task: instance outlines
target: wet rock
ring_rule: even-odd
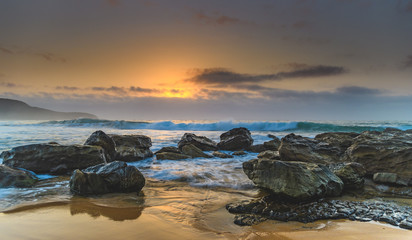
[[[106,134],[102,131],[99,130],[91,134],[84,144],[84,145],[99,146],[103,148],[105,157],[106,158],[106,162],[110,162],[115,160],[116,154],[116,147],[115,143],[111,137]]]
[[[197,157],[206,158],[211,158],[213,157],[205,153],[200,149],[195,146],[196,145],[191,144],[187,144],[182,147],[182,153],[189,156],[193,158],[199,158]]]
[[[258,144],[250,146],[247,150],[248,151],[254,152],[256,153],[260,153],[267,150],[277,151],[280,145],[280,141],[277,137],[276,140],[272,140],[265,142],[262,144]]]
[[[170,146],[166,147],[163,147],[159,150],[154,153],[156,154],[165,152],[178,153],[182,153],[181,150],[176,147]]]
[[[404,180],[399,177],[398,176],[396,173],[392,173],[380,172],[379,173],[375,173],[373,176],[373,181],[377,183],[387,184],[391,185],[391,184],[395,185],[408,186],[408,183]]]
[[[240,226],[249,226],[257,224],[266,220],[268,219],[260,216],[259,216],[248,214],[246,215],[236,215],[234,221],[234,223]]]
[[[253,144],[253,140],[251,136],[250,131],[245,128],[241,127],[239,128],[235,128],[227,132],[223,133],[220,137],[220,141],[217,146],[220,150],[227,150],[231,151],[244,150],[249,149],[252,144]]]
[[[243,151],[236,151],[231,154],[234,156],[242,156],[247,155],[247,153]]]
[[[280,160],[280,156],[278,151],[266,150],[266,151],[259,153],[257,157],[260,158],[269,159]]]
[[[279,150],[280,156],[283,161],[297,161],[313,163],[330,164],[330,163],[339,162],[340,157],[343,153],[338,148],[327,143],[301,136],[292,133],[282,138],[281,143]]]
[[[328,196],[338,196],[341,194],[343,187],[343,182],[325,166],[312,163],[297,162],[289,161],[290,162],[267,159],[255,159],[243,163],[243,169],[245,173],[257,186],[268,189],[275,195],[281,198],[289,199],[295,201],[304,201],[316,199]]]
[[[395,226],[410,229],[412,209],[411,207],[397,205],[393,203],[375,201],[371,202],[364,201],[364,202],[336,200],[321,200],[303,204],[301,203],[283,202],[271,196],[267,196],[257,200],[245,201],[238,203],[233,203],[226,205],[226,209],[232,214],[241,214],[235,217],[235,223],[241,225],[255,224],[260,222],[263,218],[282,221],[298,221],[304,223],[327,219],[348,219],[356,221],[379,221],[388,223]],[[242,216],[247,216],[246,220],[241,222]]]
[[[250,146],[247,150],[248,151],[256,153],[259,153],[265,151],[266,149],[264,145],[265,144],[258,144]]]
[[[362,133],[357,137],[356,137],[354,142],[346,151],[343,160],[347,162],[357,162],[362,164],[365,168],[367,172],[367,175],[371,176],[378,172],[396,173],[400,178],[405,180],[410,185],[412,185],[412,133],[397,131],[386,131],[382,132],[372,131],[367,131]]]
[[[76,169],[70,179],[70,190],[73,194],[86,196],[87,195],[92,195],[117,192],[134,192],[139,193],[145,184],[145,178],[137,168],[133,166],[127,166],[126,162],[116,161],[108,164],[102,164],[82,170]]]
[[[116,155],[116,160],[124,161],[127,162],[131,162],[145,159],[146,158],[154,156],[150,148],[152,145],[151,139],[149,137],[142,135],[109,135],[113,140],[115,142],[117,154]]]
[[[334,147],[338,148],[340,152],[340,156],[341,155],[345,152],[347,148],[351,146],[355,140],[355,138],[360,135],[358,133],[348,132],[325,132],[327,133],[323,133],[316,135],[314,139],[321,142],[325,142]]]
[[[32,187],[38,180],[36,176],[31,173],[30,172],[19,169],[14,169],[6,166],[2,164],[0,164],[0,188],[15,187],[23,188],[28,187]]]
[[[159,160],[179,160],[191,158],[191,156],[180,153],[170,152],[162,152],[160,153],[156,153],[156,159]]]
[[[214,156],[220,158],[233,158],[233,156],[228,154],[217,151],[215,151],[211,154]]]
[[[103,155],[103,150],[100,146],[68,145],[69,146],[52,144],[32,144],[23,146],[16,147],[9,151],[3,152],[0,156],[3,160],[4,164],[10,167],[17,168],[23,168],[38,173],[66,174],[73,171],[75,169],[82,169],[99,164],[104,163]]]
[[[217,143],[210,139],[204,136],[198,136],[192,133],[185,133],[182,137],[178,144],[178,148],[182,151],[183,146],[190,144],[191,144],[195,146],[203,151],[212,151],[217,150]]]
[[[357,189],[362,189],[364,185],[364,177],[366,173],[366,171],[362,165],[358,163],[353,162],[351,163],[344,163],[336,164],[332,167],[333,166],[329,166],[335,175],[336,175],[341,179],[344,184],[344,189],[348,190]]]

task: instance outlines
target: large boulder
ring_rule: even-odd
[[[102,164],[82,170],[76,169],[70,179],[70,190],[73,194],[80,195],[92,195],[116,192],[134,192],[139,193],[145,184],[145,178],[137,168],[133,166],[128,166],[125,162],[115,161],[108,164]]]
[[[117,135],[111,134],[113,135],[109,135],[113,140],[115,142],[117,154],[116,155],[116,160],[128,162],[131,162],[146,159],[144,158],[153,157],[153,152],[149,149],[152,145],[151,139],[149,137],[142,135]]]
[[[412,133],[405,132],[397,130],[398,131],[388,131],[381,132],[373,131],[367,131],[362,133],[357,137],[356,137],[354,142],[346,151],[343,160],[349,162],[357,162],[362,164],[366,168],[367,175],[371,176],[378,172],[396,173],[398,177],[402,179],[411,185],[412,185]]]
[[[351,163],[342,163],[330,165],[329,167],[333,172],[333,173],[341,179],[344,184],[344,190],[362,189],[364,185],[364,177],[366,173],[366,171],[362,164],[354,162],[349,162]]]
[[[355,140],[355,138],[360,135],[358,133],[348,132],[325,132],[327,133],[323,133],[316,135],[314,139],[319,141],[328,143],[330,145],[335,147],[339,149],[341,155],[345,152],[347,148],[351,146]]]
[[[331,196],[338,196],[341,194],[343,187],[343,182],[325,166],[312,163],[289,161],[290,162],[268,159],[255,159],[243,163],[243,169],[245,173],[257,186],[268,189],[276,196],[282,198],[300,202]]]
[[[37,181],[38,180],[36,176],[31,173],[30,172],[19,169],[14,169],[9,167],[2,164],[0,164],[0,188],[13,187],[32,187]]]
[[[115,143],[112,138],[100,130],[98,130],[91,134],[87,140],[85,141],[84,145],[99,146],[103,148],[106,162],[111,162],[115,160],[116,154],[116,147]]]
[[[280,160],[280,156],[278,151],[266,150],[266,151],[259,153],[257,157],[259,158],[270,159]]]
[[[156,154],[166,152],[178,153],[182,153],[181,150],[176,147],[170,146],[166,146],[168,147],[163,147],[159,150],[154,153]]]
[[[80,169],[99,164],[104,163],[103,154],[103,149],[99,146],[70,145],[48,144],[32,144],[23,146],[16,147],[9,151],[4,151],[0,156],[3,160],[3,164],[15,168],[23,168],[38,173],[65,174],[71,172],[75,169]]]
[[[275,139],[265,142],[262,144],[258,144],[250,146],[247,150],[253,152],[257,153],[261,153],[261,152],[269,150],[274,151],[278,151],[278,149],[280,145],[281,142],[280,141],[278,138],[275,138]]]
[[[280,156],[283,161],[297,161],[313,163],[328,164],[339,161],[340,157],[343,153],[336,147],[326,142],[322,142],[317,140],[297,135],[291,133],[282,138],[280,147],[279,148],[279,152]]]
[[[182,147],[182,153],[189,156],[193,158],[199,158],[197,157],[206,158],[212,158],[212,156],[205,153],[200,149],[195,146],[196,145],[191,144],[187,144]]]
[[[185,133],[182,137],[178,144],[178,148],[182,151],[183,146],[190,144],[191,144],[195,146],[203,151],[212,151],[217,150],[217,143],[210,139],[204,136],[198,136],[192,133]]]
[[[246,150],[250,148],[251,145],[252,147],[253,141],[250,131],[246,128],[240,127],[241,128],[237,128],[231,129],[231,130],[220,135],[220,141],[217,146],[221,150],[237,151],[238,150]]]

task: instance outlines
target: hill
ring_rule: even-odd
[[[74,112],[59,112],[37,107],[33,107],[21,101],[10,99],[0,98],[0,120],[61,120],[83,118],[97,118],[97,116],[88,113]]]

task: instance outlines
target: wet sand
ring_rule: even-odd
[[[251,227],[240,227],[233,223],[234,216],[226,211],[225,207],[226,203],[248,199],[259,194],[256,190],[242,190],[195,188],[179,182],[159,182],[149,181],[142,194],[110,194],[91,198],[72,197],[67,200],[49,202],[45,199],[33,205],[29,204],[21,205],[13,209],[0,213],[0,227],[1,239],[332,239],[412,239],[412,231],[396,228],[389,225],[372,222],[355,222],[347,220],[321,221],[306,224],[295,222],[289,222],[267,221]]]

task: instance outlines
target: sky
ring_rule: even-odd
[[[38,0],[0,0],[0,97],[22,100],[31,105],[62,111],[85,111],[107,119],[162,120],[325,120],[412,120],[412,0],[256,0],[252,1],[234,0],[142,0],[138,1],[116,0]]]

